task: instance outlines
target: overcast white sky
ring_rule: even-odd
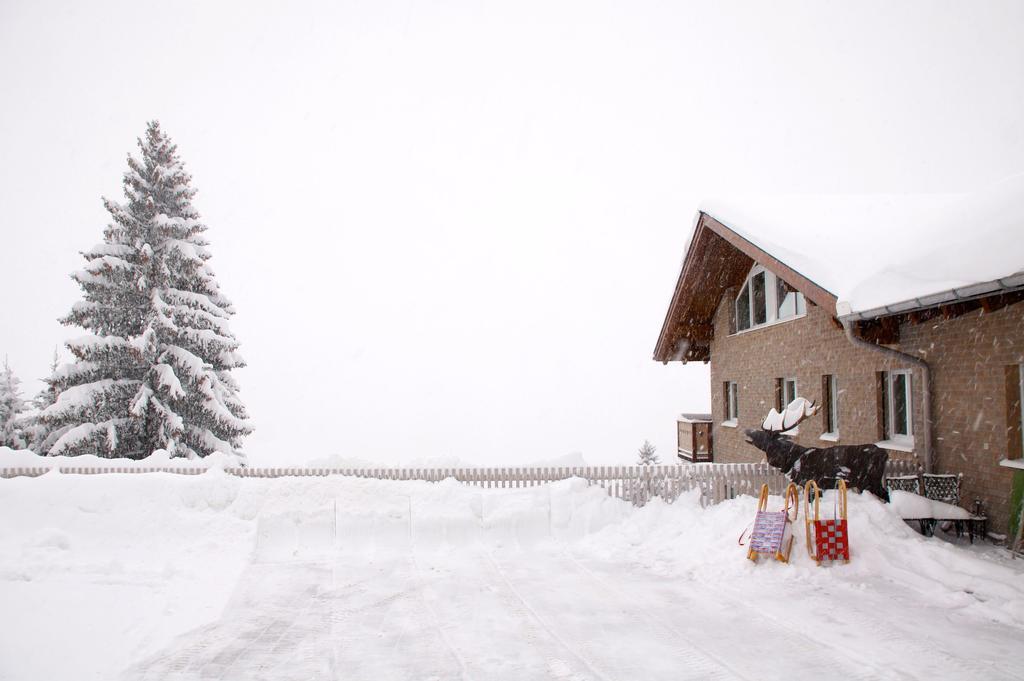
[[[392,462],[425,457],[454,457],[481,464],[513,464],[578,452],[594,463],[629,462],[645,437],[669,460],[675,452],[675,414],[709,408],[707,367],[657,364],[650,360],[698,203],[703,196],[753,192],[947,192],[973,190],[1024,167],[1024,2],[437,2],[66,2],[3,0],[0,4],[0,223],[0,344],[30,395],[40,388],[54,345],[82,332],[56,323],[80,294],[67,275],[83,263],[78,252],[101,240],[106,218],[100,196],[120,198],[125,156],[150,118],[160,119],[192,172],[221,285],[239,309],[233,327],[250,367],[238,373],[257,430],[245,446],[253,464],[291,464],[331,454]]]

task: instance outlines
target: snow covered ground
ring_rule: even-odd
[[[0,482],[0,679],[374,679],[554,679],[627,680],[688,679],[1020,679],[1024,674],[1019,650],[1024,631],[1024,565],[990,545],[972,547],[919,536],[874,498],[851,497],[852,564],[817,568],[806,555],[799,522],[793,564],[750,563],[736,540],[752,518],[755,500],[745,497],[703,510],[693,496],[636,509],[576,480],[523,490],[482,490],[453,483],[402,483],[346,478],[238,479],[215,469],[196,477],[165,474],[48,475]]]

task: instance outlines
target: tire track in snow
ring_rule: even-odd
[[[466,662],[452,643],[444,629],[438,613],[429,602],[424,587],[425,586],[414,546],[410,546],[410,555],[415,574],[414,578],[416,583],[421,602],[431,618],[434,628],[460,668],[461,678],[467,681],[472,681]]]
[[[799,651],[808,663],[821,663],[824,659],[821,648],[831,649],[828,665],[829,671],[839,671],[843,678],[871,681],[894,677],[889,670],[865,664],[852,669],[837,670],[836,666],[848,666],[849,650],[815,638],[809,637],[777,618],[738,600],[724,596],[716,586],[713,607],[707,607],[691,597],[682,596],[673,590],[673,596],[681,599],[675,601],[676,607],[689,613],[704,611],[698,619],[707,624],[715,617],[721,618],[730,608],[734,611],[747,611],[746,617],[735,617],[748,623],[769,620],[771,627],[760,626],[768,631],[764,637],[748,638],[742,642],[747,648],[746,656],[758,660],[759,654],[749,649],[757,644],[767,644],[760,657],[767,657],[780,650]],[[681,638],[693,639],[693,632],[685,632],[676,627],[669,618],[652,615],[658,609],[651,600],[643,596],[638,597],[597,574],[566,550],[564,555],[580,572],[606,589],[618,593],[622,598],[638,599],[644,602],[645,612]],[[708,626],[703,626],[700,631],[705,632],[702,637],[702,649],[710,656],[728,666],[719,655],[708,651],[723,644],[723,638],[718,633],[708,634]],[[805,671],[808,679],[820,679],[820,673],[814,666],[804,669],[786,670],[786,679],[800,679]],[[750,673],[755,676],[764,676],[764,663],[758,663]],[[742,647],[730,642],[729,649],[734,651]],[[722,600],[728,601],[728,608],[722,608]],[[726,632],[735,636],[737,631]]]
[[[939,641],[920,631],[910,632],[891,623],[891,619],[879,615],[880,606],[871,612],[863,612],[866,605],[851,598],[843,599],[843,607],[837,616],[858,631],[871,631],[876,640],[872,644],[886,650],[891,663],[895,666],[908,661],[908,652],[918,651],[907,665],[915,675],[925,678],[948,678],[967,679],[984,677],[987,681],[1020,681],[1020,671],[1011,671],[980,659],[969,663],[946,652],[944,648],[951,645],[950,641]],[[791,624],[768,614],[767,616],[781,626],[808,636],[821,644],[842,652],[840,647],[805,630],[796,628]],[[729,601],[747,608],[754,607],[741,601],[738,595],[723,594]],[[971,632],[961,629],[960,634]]]
[[[133,664],[122,672],[120,678],[124,680],[223,678],[265,679],[281,661],[277,657],[285,651],[274,649],[287,647],[294,624],[325,605],[320,598],[302,598],[316,595],[318,579],[317,568],[306,563],[286,568],[279,564],[261,564],[249,568],[243,573],[235,590],[218,619],[177,636],[163,649]],[[305,575],[298,580],[285,578],[284,572]],[[296,650],[288,650],[286,658],[295,659]]]
[[[563,556],[569,559],[573,566],[577,567],[577,573],[584,575],[591,583],[595,583],[606,593],[610,594],[620,602],[629,602],[635,607],[637,599],[631,594],[627,594],[620,588],[600,578],[589,569],[567,552],[563,551]],[[693,638],[689,634],[680,630],[672,624],[670,620],[652,615],[654,609],[649,602],[644,601],[643,606],[644,616],[676,637],[676,640],[687,640]],[[750,679],[730,663],[720,657],[709,652],[706,647],[699,648],[693,647],[701,654],[730,672],[737,679]],[[761,676],[759,672],[754,676]]]
[[[613,681],[602,673],[585,657],[577,650],[571,646],[551,628],[549,624],[535,611],[523,597],[521,593],[512,583],[505,572],[500,566],[490,552],[484,552],[493,568],[508,590],[520,603],[524,611],[528,613],[549,636],[564,649],[594,676],[603,681]]]
[[[987,679],[1013,681],[1020,678],[1019,674],[989,662],[973,661],[969,663],[944,651],[943,647],[950,644],[916,632],[910,633],[894,625],[884,615],[884,608],[876,605],[870,613],[863,610],[872,605],[850,598],[842,599],[842,609],[837,611],[837,619],[857,632],[871,632],[873,639],[871,645],[887,651],[885,662],[881,665],[861,661],[861,668],[854,671],[842,670],[843,677],[868,680],[883,678],[944,678],[976,678],[983,668]],[[770,622],[774,631],[786,631],[781,637],[785,645],[792,645],[809,655],[811,659],[821,659],[819,648],[830,649],[828,668],[834,671],[838,661],[850,661],[850,647],[836,642],[836,636],[821,636],[814,627],[792,624],[805,620],[791,610],[789,618],[778,617],[769,607],[760,607],[746,599],[736,588],[715,584],[714,598],[727,604],[728,608],[747,613],[746,620],[764,620]],[[787,600],[799,609],[802,594],[791,594],[774,600]],[[593,572],[568,552],[568,557],[587,572]],[[820,626],[820,616],[806,620],[816,627]],[[920,655],[913,655],[912,663],[908,662],[908,653],[920,650]],[[595,579],[607,581],[595,575]],[[791,672],[786,678],[793,678]]]
[[[302,635],[302,630],[307,624],[307,615],[318,612],[317,620],[319,625],[330,624],[330,608],[326,598],[323,585],[311,584],[300,594],[305,598],[305,603],[297,614],[290,616],[288,626],[272,643],[267,642],[264,649],[270,649],[269,660],[264,668],[270,670],[266,676],[254,677],[250,670],[242,674],[246,678],[264,678],[273,679],[290,675],[311,675],[306,678],[315,678],[314,672],[323,655],[316,654],[316,643],[326,643],[324,631],[311,638]],[[222,673],[221,678],[228,679],[241,657],[237,657]],[[310,654],[309,647],[315,651]]]
[[[648,655],[647,660],[655,659],[660,662],[669,659],[678,664],[672,668],[671,678],[675,680],[712,680],[716,679],[750,681],[723,661],[715,658],[688,642],[679,632],[662,626],[651,627],[651,619],[637,612],[635,603],[625,603],[615,594],[611,594],[618,604],[615,615],[617,622],[628,619],[631,623],[627,630],[635,637],[637,631],[644,631],[645,637],[639,640],[649,644],[652,635],[660,648],[655,655]],[[544,616],[527,600],[492,554],[486,554],[508,587],[549,634],[559,642],[599,678],[609,681],[622,679],[618,674],[609,675],[598,670],[597,665],[557,633],[549,618]],[[634,678],[646,680],[654,678],[655,670],[649,670]],[[561,574],[554,570],[545,574],[539,582],[552,579],[552,573]],[[585,607],[578,603],[565,603],[568,609]],[[574,593],[574,589],[562,589],[563,593],[570,595]],[[552,568],[551,562],[546,559],[542,564],[547,568]],[[545,552],[543,556],[550,558],[552,554]],[[635,650],[631,652],[634,657],[640,653]],[[624,655],[616,659],[626,661]],[[606,661],[615,663],[616,657]]]
[[[523,602],[507,584],[482,547],[454,558],[444,553],[420,553],[419,558],[422,570],[437,573],[436,584],[444,596],[434,603],[440,619],[450,625],[449,637],[454,647],[460,650],[473,677],[483,679],[538,679],[551,677],[576,681],[601,681],[578,658],[575,651],[556,640],[526,608]]]
[[[438,673],[433,678],[452,678],[457,670],[450,665],[453,656],[457,665],[459,659],[450,648],[446,654],[441,652],[446,643],[444,634],[423,595],[423,582],[412,555],[381,556],[374,564],[375,576],[349,584],[358,587],[356,591],[342,590],[335,594],[335,603],[330,620],[330,637],[334,645],[331,662],[336,679],[372,679],[376,681],[408,679],[414,672],[424,678],[423,674]],[[358,571],[368,566],[353,561],[363,561],[362,556],[346,555],[335,567],[335,571]],[[441,647],[436,647],[431,637],[423,635],[417,625],[427,624],[440,640]],[[389,648],[397,654],[382,655],[383,645],[391,637]],[[378,592],[379,585],[389,585],[392,589]],[[357,602],[342,605],[345,600]],[[389,622],[395,622],[396,626],[388,627]]]

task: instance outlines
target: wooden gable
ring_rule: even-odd
[[[835,311],[836,297],[744,238],[711,216],[702,212],[699,216],[654,353],[654,360],[666,363],[670,361],[709,361],[713,332],[714,314],[726,292],[740,285],[755,262],[770,270],[803,294],[809,300],[831,311]]]

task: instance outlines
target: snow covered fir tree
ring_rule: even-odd
[[[657,465],[661,462],[656,452],[656,447],[647,440],[645,440],[638,452],[638,465]]]
[[[21,426],[21,416],[24,409],[24,401],[21,396],[20,389],[20,381],[13,372],[5,358],[3,369],[0,373],[0,446],[5,446],[14,449],[23,449],[26,444]]]
[[[244,365],[228,323],[234,311],[231,303],[221,292],[209,263],[205,228],[191,202],[196,192],[172,142],[155,121],[148,124],[144,139],[138,140],[141,157],[128,156],[128,169],[123,177],[124,203],[103,199],[113,221],[105,228],[103,242],[83,254],[87,265],[72,275],[85,295],[60,322],[82,327],[91,333],[66,343],[76,360],[59,368],[52,379],[57,401],[41,413],[41,419],[51,432],[45,454],[141,458],[160,448],[174,456],[201,457],[216,451],[238,454],[244,437],[252,430],[231,371]]]
[[[37,393],[31,402],[31,409],[26,411],[23,421],[23,433],[29,449],[35,452],[45,452],[52,446],[54,439],[51,431],[46,422],[41,418],[41,414],[50,406],[55,403],[58,395],[55,376],[60,365],[59,352],[55,346],[51,363],[49,376],[44,380],[46,387]]]

